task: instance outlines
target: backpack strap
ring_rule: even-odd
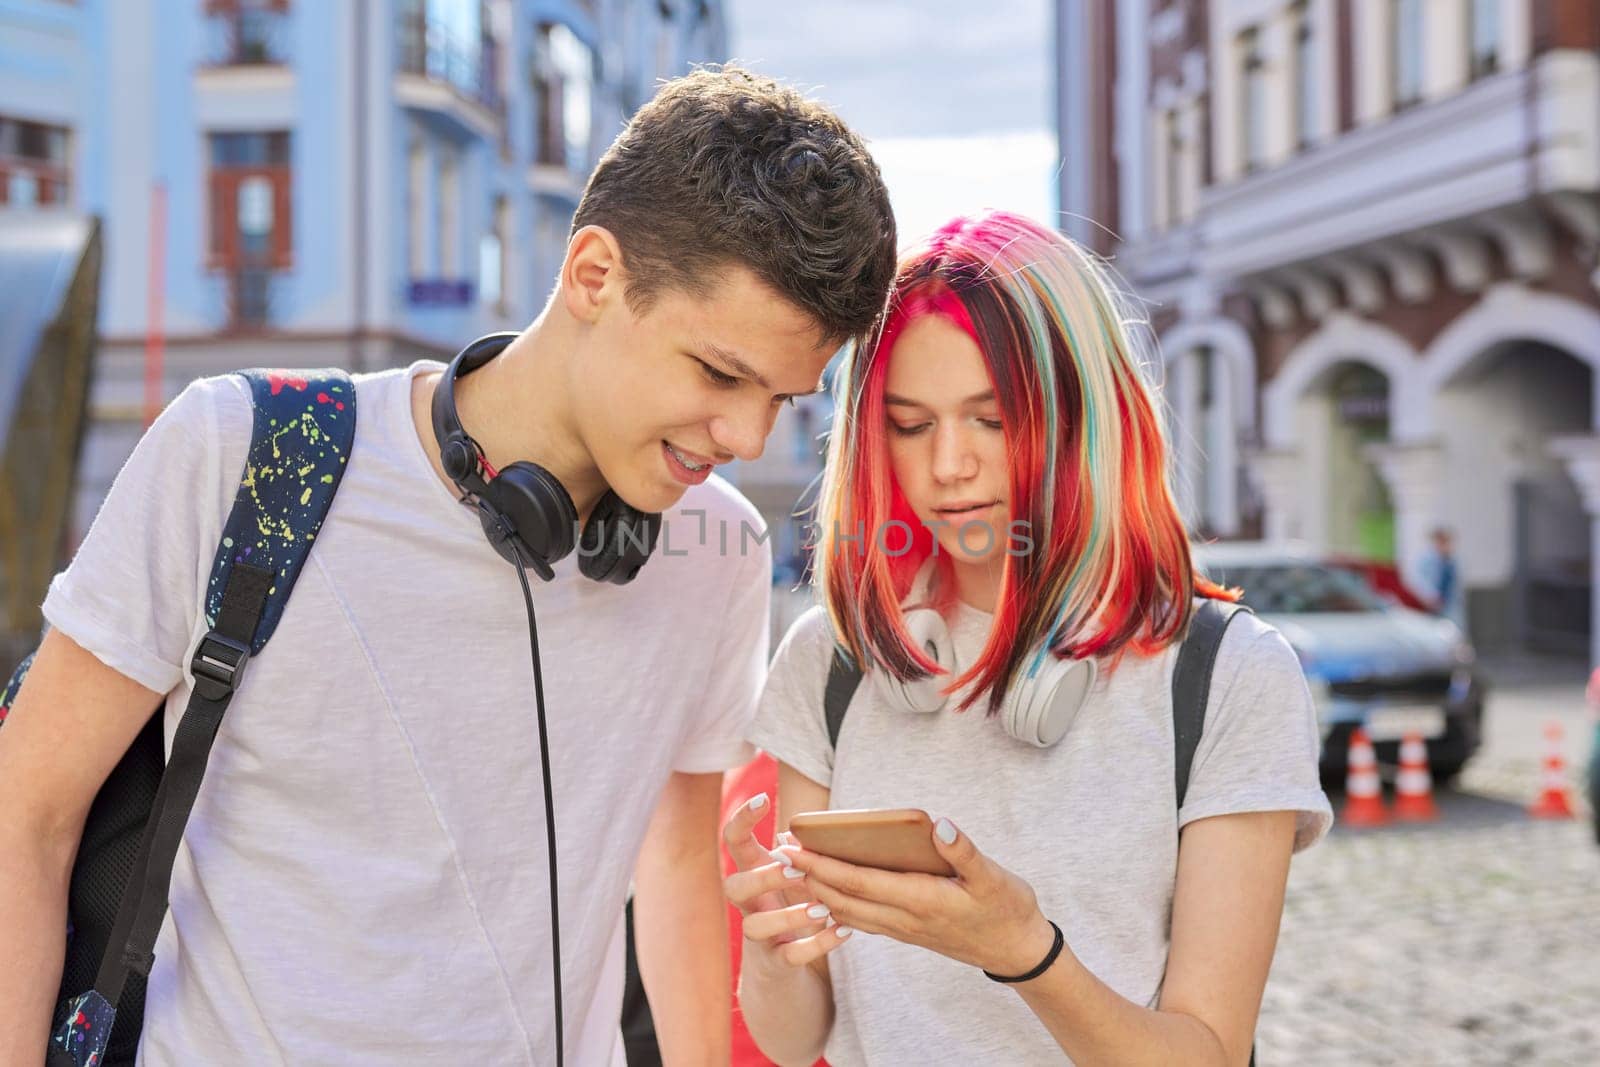
[[[843,721],[850,703],[863,677],[863,673],[844,649],[836,647],[830,665],[824,696],[824,709],[830,744],[836,751]]]
[[[147,977],[154,961],[154,943],[166,913],[174,858],[204,775],[214,737],[251,656],[260,652],[273,632],[330,507],[346,465],[355,431],[355,389],[344,371],[243,372],[252,394],[253,426],[246,466],[213,561],[204,610],[209,631],[199,642],[189,663],[196,685],[175,734],[171,751],[93,988],[75,999],[51,1044],[82,1064],[109,1039],[112,1018],[130,972]]]
[[[1189,630],[1180,647],[1172,678],[1172,711],[1174,724],[1176,805],[1180,810],[1184,803],[1195,753],[1203,731],[1212,676],[1217,654],[1228,625],[1239,612],[1249,612],[1250,608],[1206,598],[1195,611],[1191,619]]]
[[[220,629],[230,577],[236,569],[259,570],[273,577],[261,618],[248,640],[253,654],[262,650],[278,624],[290,593],[331,504],[346,465],[355,431],[355,389],[347,374],[339,370],[306,371],[299,374],[254,370],[240,372],[252,388],[254,422],[249,459],[213,563],[205,610],[208,624]]]
[[[3,687],[0,687],[0,723],[4,722],[11,706],[32,663],[35,653],[30,652],[14,669]]]

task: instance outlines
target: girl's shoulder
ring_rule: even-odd
[[[1249,611],[1239,611],[1228,624],[1216,653],[1210,674],[1213,694],[1224,696],[1233,689],[1237,680],[1249,678],[1253,687],[1295,686],[1301,683],[1302,671],[1298,656],[1289,642],[1279,630]],[[1183,641],[1176,641],[1157,652],[1149,655],[1127,653],[1104,675],[1107,691],[1144,699],[1163,700],[1170,691],[1172,676],[1183,647]]]
[[[1302,673],[1299,658],[1292,645],[1280,630],[1250,611],[1240,610],[1232,617],[1219,648],[1212,677],[1226,679],[1246,670],[1254,676],[1263,672],[1298,678]]]
[[[781,663],[792,664],[802,669],[819,664],[826,664],[831,657],[836,643],[832,624],[823,605],[812,605],[789,626],[774,655],[774,665]]]

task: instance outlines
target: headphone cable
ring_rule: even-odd
[[[527,610],[535,688],[538,728],[544,795],[549,864],[552,960],[557,1067],[562,1067],[564,1060],[562,992],[556,841],[550,761],[541,665],[534,605],[524,565],[518,553],[515,562]]]

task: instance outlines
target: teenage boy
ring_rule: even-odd
[[[626,587],[588,580],[569,554],[548,583],[535,584],[556,820],[567,1063],[623,1065],[619,1033],[625,897],[634,878],[639,956],[665,1056],[671,1061],[726,1061],[730,991],[717,847],[720,773],[748,756],[742,738],[766,664],[770,559],[755,510],[711,468],[758,457],[781,404],[816,387],[829,355],[874,323],[893,275],[895,232],[884,184],[861,142],[833,113],[774,82],[731,68],[672,81],[634,118],[601,160],[582,197],[554,292],[542,314],[488,364],[457,380],[456,408],[488,471],[529,460],[556,476],[583,520],[608,488],[637,510],[663,513],[665,531],[653,557]],[[178,858],[148,986],[141,1063],[552,1063],[555,1035],[544,806],[526,616],[519,582],[443,469],[429,411],[442,366],[427,362],[357,378],[357,434],[337,497],[273,640],[254,660],[218,734]],[[0,961],[0,1063],[40,1062],[60,973],[68,879],[89,802],[164,693],[168,745],[194,685],[185,665],[201,634],[207,569],[243,470],[251,428],[250,392],[236,376],[192,383],[147,433],[121,473],[72,565],[54,581],[43,608],[52,627],[0,733]]]

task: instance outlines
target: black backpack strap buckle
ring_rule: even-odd
[[[219,701],[228,698],[236,691],[242,681],[250,655],[250,646],[224,636],[212,630],[199,642],[190,664],[195,680],[195,692],[206,700]]]

